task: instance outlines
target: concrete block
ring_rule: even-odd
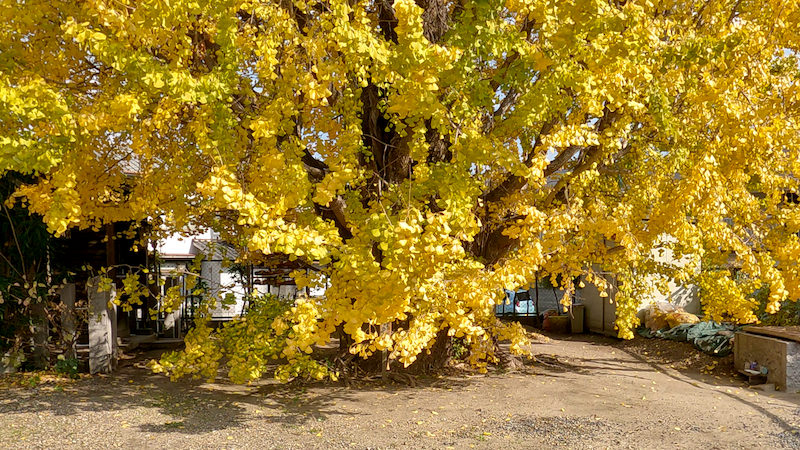
[[[744,332],[737,332],[734,341],[734,362],[736,370],[743,372],[747,365],[754,362],[760,366],[768,369],[766,383],[775,385],[776,389],[792,392],[800,392],[800,345],[796,342]]]

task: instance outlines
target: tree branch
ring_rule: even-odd
[[[341,196],[337,196],[326,206],[314,203],[315,209],[319,215],[325,219],[333,221],[339,231],[340,236],[344,239],[350,239],[353,235],[348,225],[344,211],[346,204],[344,200]],[[322,180],[329,171],[329,166],[324,162],[312,156],[306,148],[301,158],[310,180],[317,183]]]
[[[522,94],[517,89],[512,87],[505,96],[496,110],[490,115],[486,119],[482,130],[483,134],[488,134],[493,130],[498,119],[505,115],[517,101]]]
[[[508,195],[519,191],[527,182],[526,178],[521,176],[509,174],[506,179],[484,196],[484,202],[498,202]],[[549,133],[561,117],[556,116],[543,125],[526,157],[524,163],[529,168],[533,162],[534,156],[541,144],[543,136]]]
[[[561,177],[555,187],[551,190],[543,204],[545,206],[550,206],[557,196],[575,176],[591,168],[599,160],[603,153],[601,145],[593,145],[582,150],[584,154],[582,158],[582,162],[577,166],[567,175]],[[617,110],[612,111],[607,107],[605,107],[603,116],[598,121],[595,128],[597,133],[602,133],[617,120],[620,114]]]

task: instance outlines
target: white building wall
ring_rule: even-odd
[[[659,291],[656,285],[659,277],[653,276],[647,276],[646,281],[651,284],[650,294],[643,298],[640,307],[640,311],[646,309],[650,304],[660,302],[669,303],[677,307],[683,308],[687,312],[697,315],[702,315],[702,310],[699,297],[699,288],[693,284],[680,285],[672,281],[668,281],[668,290],[666,294]],[[684,267],[691,262],[689,257],[685,256],[680,259],[676,258],[671,248],[661,248],[659,249],[654,249],[651,253],[653,260],[659,263],[670,265],[677,268]],[[673,241],[674,239],[665,236],[664,241]]]
[[[221,262],[214,262],[219,265],[216,268],[220,285],[219,289],[223,294],[233,294],[235,301],[233,305],[226,307],[219,304],[213,313],[213,318],[226,318],[241,315],[243,311],[245,303],[245,287],[238,279],[236,275],[222,268]]]
[[[614,324],[616,317],[616,304],[614,300],[616,291],[616,282],[613,274],[604,274],[609,286],[608,297],[600,297],[598,288],[586,281],[586,287],[578,290],[577,294],[581,302],[586,305],[585,310],[587,325],[591,331],[615,335]],[[649,275],[644,279],[650,286],[649,293],[642,297],[638,310],[639,319],[644,319],[644,312],[651,304],[661,302],[682,308],[688,312],[702,317],[702,309],[699,294],[699,288],[692,284],[681,285],[672,281],[668,282],[668,289],[666,293],[662,293],[657,287],[658,276]],[[677,268],[686,266],[690,261],[688,256],[678,259],[670,248],[665,248],[654,249],[651,253],[653,260],[659,263],[667,264]],[[674,242],[674,238],[667,236],[662,236],[662,242],[667,243]]]

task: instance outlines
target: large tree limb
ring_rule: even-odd
[[[340,236],[344,241],[352,238],[353,234],[348,224],[344,211],[346,204],[344,200],[341,196],[335,196],[328,206],[321,205],[315,202],[314,205],[315,210],[323,219],[332,221],[337,228]]]
[[[502,100],[495,111],[490,115],[486,119],[482,130],[483,134],[489,134],[494,128],[496,123],[500,119],[515,105],[521,94],[517,89],[512,87]]]
[[[509,195],[517,192],[524,187],[527,182],[525,177],[510,174],[504,181],[484,196],[484,200],[488,202],[497,202]],[[546,178],[551,176],[566,165],[573,157],[582,148],[578,146],[569,146],[561,151],[544,169],[543,176]],[[542,141],[542,137],[550,132],[560,118],[557,116],[544,124],[541,129],[532,148],[528,153],[524,162],[527,167],[530,167],[536,152]],[[619,114],[605,107],[603,116],[598,121],[595,128],[598,133],[605,131],[608,127],[616,121]]]
[[[446,0],[416,0],[417,5],[423,9],[422,19],[423,23],[423,35],[432,43],[438,43],[446,32],[449,30],[451,18],[450,15],[450,8]]]
[[[515,51],[499,64],[494,74],[504,73],[508,68],[520,58],[519,52]],[[526,39],[530,41],[534,31],[535,21],[526,18],[520,28],[520,32],[526,34]],[[490,82],[490,87],[493,92],[499,88],[501,84],[499,77],[493,76]]]
[[[520,190],[527,182],[526,178],[518,175],[509,174],[500,184],[485,194],[484,201],[492,203],[500,201],[507,196]],[[555,117],[544,123],[530,148],[527,153],[524,163],[527,167],[531,166],[533,162],[535,154],[541,145],[543,136],[549,133],[558,121],[560,117]],[[548,169],[554,171],[558,169],[551,169],[549,164]]]
[[[350,239],[353,235],[347,222],[345,213],[346,203],[340,195],[333,198],[329,205],[327,206],[314,203],[315,210],[324,219],[333,221],[343,239]],[[310,181],[317,183],[321,181],[329,171],[328,165],[323,161],[316,158],[306,149],[301,157],[303,163]]]
[[[385,40],[388,42],[398,43],[398,36],[395,30],[398,23],[398,21],[393,8],[393,0],[378,0],[377,2],[379,24],[380,30]]]
[[[542,206],[550,206],[559,194],[567,185],[570,181],[583,172],[598,164],[603,152],[602,146],[598,145],[593,145],[582,150],[583,155],[580,162],[570,173],[565,175],[559,179],[556,185],[549,193]],[[597,123],[595,128],[597,133],[602,133],[616,121],[620,115],[618,110],[613,111],[605,107],[603,116]]]
[[[562,176],[551,190],[542,205],[544,207],[550,206],[554,201],[562,190],[565,189],[571,180],[581,173],[591,168],[593,165],[597,163],[602,155],[602,146],[591,146],[585,149],[585,157],[582,163],[577,166],[567,175]]]
[[[603,154],[602,147],[598,145],[583,148],[576,146],[571,146],[563,150],[550,162],[545,170],[546,176],[550,176],[566,165],[579,150],[583,153],[579,163],[569,174],[561,178],[551,190],[541,206],[545,207],[550,206],[573,178],[584,171],[590,168],[599,161]],[[501,259],[513,246],[514,240],[505,235],[505,231],[518,217],[513,220],[504,219],[500,223],[496,222],[490,223],[487,216],[481,231],[475,239],[476,245],[470,246],[474,254],[482,258],[486,264],[492,264]],[[500,185],[488,193],[484,198],[485,202],[498,201],[510,194],[519,191],[528,181],[523,177],[511,175]],[[605,131],[619,118],[620,114],[605,107],[603,116],[596,123],[595,128],[598,133]],[[552,120],[544,125],[525,161],[529,166],[543,135],[547,134],[555,124],[557,120]]]

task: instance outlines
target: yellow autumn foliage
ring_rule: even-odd
[[[21,187],[15,199],[43,217],[53,234],[112,221],[160,219],[166,231],[212,226],[251,258],[277,253],[323,265],[323,273],[299,282],[327,286],[324,299],[302,302],[267,320],[245,318],[234,333],[285,341],[264,351],[258,338],[236,350],[236,380],[258,377],[264,354],[293,361],[279,371],[282,379],[301,373],[326,375],[307,355],[313,346],[329,342],[338,326],[353,339],[352,352],[365,356],[381,350],[406,366],[430,349],[439,332],[464,339],[477,366],[493,361],[496,339],[511,339],[514,351],[525,352],[526,335],[518,326],[498,323],[492,313],[503,289],[524,286],[544,274],[571,292],[580,278],[607,292],[607,272],[617,280],[617,326],[621,337],[632,337],[638,307],[652,277],[699,285],[708,318],[756,321],[752,289],[769,288],[768,313],[800,297],[800,209],[796,204],[800,174],[800,5],[794,1],[490,0],[476,2],[339,0],[106,1],[69,2],[26,0],[0,3],[0,170],[36,174],[37,182]],[[214,375],[222,344],[202,322],[187,340],[187,359],[171,361],[170,373]],[[686,264],[673,268],[653,259],[652,249],[667,247]]]

